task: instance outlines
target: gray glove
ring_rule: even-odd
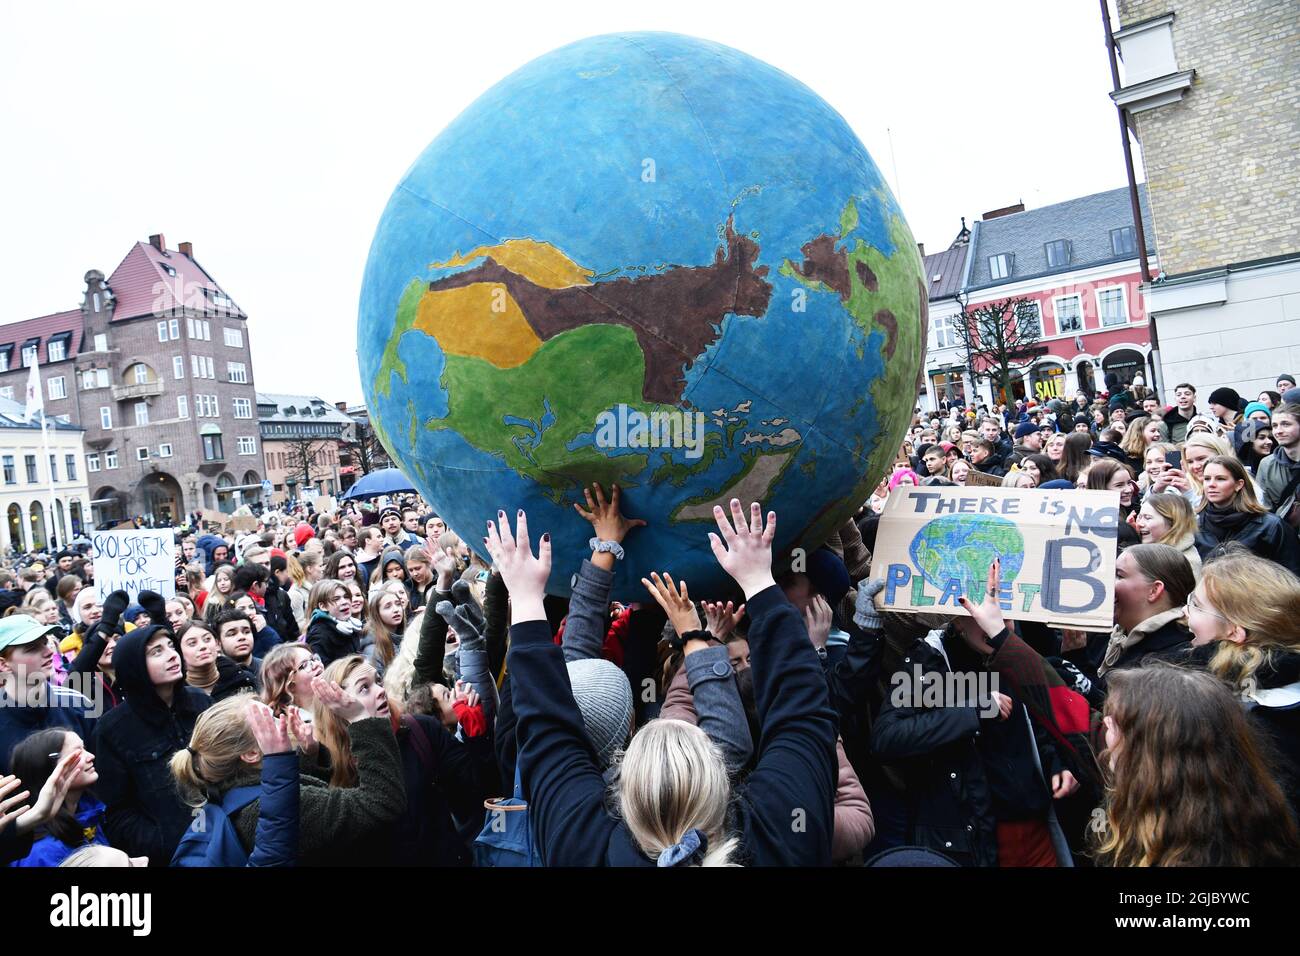
[[[880,630],[883,625],[883,619],[874,604],[874,597],[884,589],[885,583],[883,579],[865,579],[859,583],[857,593],[854,616],[854,623],[864,630]]]

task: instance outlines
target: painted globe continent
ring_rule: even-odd
[[[1015,523],[1005,518],[989,515],[952,515],[934,519],[923,526],[914,537],[909,550],[913,563],[922,573],[927,583],[941,594],[954,581],[960,582],[962,594],[979,603],[986,588],[990,566],[996,557],[1002,560],[1000,579],[1004,585],[1013,583],[1023,565],[1025,541]],[[956,604],[951,595],[944,603]]]
[[[811,90],[782,72],[730,47],[674,34],[632,33],[588,38],[535,59],[487,91],[434,139],[399,181],[376,229],[365,272],[357,333],[360,370],[372,421],[385,447],[440,515],[480,553],[485,520],[499,510],[527,509],[532,534],[552,533],[554,568],[547,590],[565,595],[587,549],[593,528],[574,511],[585,483],[620,484],[625,513],[650,523],[628,535],[612,593],[621,600],[646,600],[639,579],[652,569],[667,570],[706,597],[727,581],[709,549],[713,505],[736,497],[778,512],[776,551],[819,544],[857,509],[889,466],[910,420],[926,344],[927,295],[917,246],[875,163],[842,118]]]

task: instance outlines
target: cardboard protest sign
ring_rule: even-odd
[[[241,533],[256,531],[259,521],[256,517],[249,515],[231,517],[227,523],[228,529],[234,532]]]
[[[330,496],[318,496],[312,503],[315,510],[319,512],[333,512],[337,510],[337,503],[334,497]]]
[[[967,475],[965,484],[966,486],[987,487],[1002,487],[1002,477],[984,473],[972,468]]]
[[[220,511],[208,509],[204,509],[202,513],[202,519],[206,525],[217,527],[223,527],[229,519],[229,515]]]
[[[886,581],[882,606],[893,611],[964,615],[958,595],[980,604],[985,597],[989,567],[995,558],[1001,558],[1000,605],[1007,619],[1035,621],[1082,630],[1109,630],[1113,622],[1114,578],[1119,517],[1118,492],[997,488],[915,487],[901,485],[890,494],[880,520],[871,574]]]
[[[124,590],[135,603],[141,590],[152,590],[167,598],[175,596],[176,549],[173,530],[167,528],[157,530],[144,528],[125,531],[96,531],[91,535],[94,558],[94,573],[97,598],[101,603],[113,591]]]

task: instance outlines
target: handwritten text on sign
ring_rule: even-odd
[[[95,582],[98,598],[101,602],[115,590],[125,590],[133,603],[141,590],[153,590],[167,599],[175,595],[175,542],[172,530],[137,529],[126,531],[97,531],[92,534]]]
[[[1007,618],[1038,621],[1085,629],[1109,628],[1112,622],[1116,549],[1119,518],[1118,493],[1101,491],[1017,489],[1006,488],[912,487],[900,485],[889,497],[880,522],[871,575],[885,579],[884,606],[895,611],[964,614],[957,597],[964,596],[977,604],[984,599],[989,566],[996,557],[1001,559],[999,602]]]

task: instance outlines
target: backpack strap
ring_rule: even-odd
[[[426,732],[415,717],[409,714],[403,714],[401,718],[402,723],[408,728],[409,737],[421,764],[431,776],[434,772],[434,763],[432,747]]]
[[[261,794],[261,785],[234,788],[226,793],[221,802],[221,809],[228,816],[235,814],[259,798]]]

